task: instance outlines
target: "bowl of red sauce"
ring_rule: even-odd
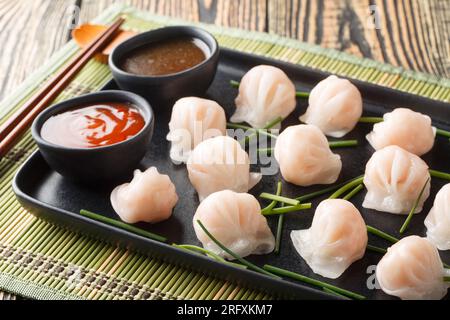
[[[153,132],[154,118],[151,106],[145,99],[133,93],[124,91],[111,90],[84,95],[61,102],[43,111],[34,121],[32,127],[32,135],[36,142],[43,157],[52,168],[63,176],[72,180],[83,182],[100,182],[118,180],[128,175],[136,168],[148,149]]]
[[[113,49],[109,57],[109,66],[116,82],[121,89],[134,92],[148,99],[156,109],[185,96],[195,96],[203,94],[208,88],[213,80],[216,73],[219,55],[219,47],[215,38],[208,32],[200,28],[188,26],[170,26],[142,33],[126,40]]]

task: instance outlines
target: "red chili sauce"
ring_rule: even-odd
[[[90,105],[58,114],[47,119],[43,125],[41,131],[42,138],[47,141],[64,147],[81,148],[93,148],[115,144],[129,139],[141,131],[145,124],[145,120],[136,107],[130,104],[124,103],[106,103],[104,104]]]

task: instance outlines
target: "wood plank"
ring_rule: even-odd
[[[70,14],[67,15],[66,10],[68,6],[74,4],[76,0],[60,1],[45,0],[35,1],[16,1],[0,0],[0,43],[2,43],[2,50],[0,50],[0,68],[2,71],[0,74],[0,100],[10,92],[28,76],[32,71],[40,66],[59,48],[67,41],[67,32]]]
[[[432,73],[449,77],[450,73],[450,2],[446,0],[341,0],[269,0],[268,4],[269,20],[268,31],[275,33],[347,52],[357,56],[370,58],[409,69]],[[380,29],[373,28],[372,24],[373,16],[369,9],[375,7],[379,15]]]

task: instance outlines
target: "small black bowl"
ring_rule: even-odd
[[[154,123],[154,115],[151,107],[145,99],[131,92],[112,90],[108,90],[84,95],[61,102],[41,112],[34,121],[31,129],[32,135],[38,146],[43,157],[52,168],[63,176],[77,182],[101,182],[116,181],[127,176],[137,167],[147,150],[153,133]],[[139,110],[145,121],[145,125],[138,134],[124,141],[115,144],[93,148],[71,148],[54,144],[43,139],[41,135],[41,128],[46,120],[55,115],[70,110],[79,108],[87,105],[108,102],[125,102],[133,104]]]
[[[116,82],[121,89],[134,92],[144,97],[150,101],[156,110],[160,104],[165,105],[169,102],[173,102],[181,97],[197,95],[201,95],[207,90],[214,78],[217,68],[219,53],[219,48],[216,40],[211,34],[204,30],[199,28],[187,26],[170,26],[142,33],[127,40],[115,47],[109,57],[109,66]],[[208,46],[210,53],[206,60],[195,66],[177,73],[167,75],[155,76],[145,76],[129,73],[121,69],[121,64],[126,56],[135,49],[142,46],[161,41],[181,37],[188,37],[200,39]]]

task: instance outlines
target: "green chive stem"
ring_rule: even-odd
[[[230,85],[235,88],[238,88],[240,84],[238,81],[234,80],[230,80]]]
[[[384,254],[387,252],[387,249],[386,249],[379,247],[368,244],[366,248],[367,250],[379,253]]]
[[[429,182],[430,178],[428,178],[424,184],[421,190],[412,207],[406,219],[400,229],[400,234],[403,234],[406,230],[409,225],[412,218],[419,203],[424,191],[426,187]]]
[[[282,117],[278,117],[274,119],[266,124],[263,128],[264,129],[268,129],[272,128],[283,121],[283,118]]]
[[[263,213],[263,215],[267,216],[272,215],[278,215],[297,211],[310,209],[312,206],[312,204],[310,203],[299,203],[301,204],[290,206],[286,206],[277,208],[273,208],[271,211]]]
[[[309,92],[303,92],[297,91],[296,93],[296,97],[301,98],[309,98],[310,94]]]
[[[324,292],[340,297],[348,299],[348,297],[342,294],[336,292],[332,290],[325,287],[322,288]]]
[[[363,183],[363,181],[364,177],[358,177],[348,183],[340,188],[332,194],[329,198],[330,199],[336,199],[340,197],[341,195],[345,193],[349,190],[362,183]]]
[[[332,192],[346,185],[350,182],[358,178],[364,177],[361,174],[361,176],[354,178],[351,179],[336,185],[328,187],[324,189],[311,193],[301,196],[294,198],[301,202],[305,202],[306,201],[322,195],[327,193]]]
[[[303,92],[297,91],[296,93],[296,97],[303,98],[307,98],[309,97],[309,93],[307,92]],[[240,82],[239,82],[235,80],[230,80],[230,85],[234,88],[239,88]]]
[[[229,249],[225,246],[212,235],[202,223],[200,220],[195,220],[209,238],[218,246],[228,254],[233,257],[241,263],[246,266],[250,269],[275,278],[279,278],[278,276],[261,268],[246,260],[241,257]]]
[[[440,171],[430,169],[429,172],[432,178],[433,177],[438,178],[450,181],[450,173],[448,173]]]
[[[265,153],[269,154],[273,152],[274,148],[259,148],[257,149],[258,153]]]
[[[341,141],[329,141],[329,147],[332,148],[350,147],[356,146],[358,145],[358,141],[356,140],[343,140]]]
[[[384,239],[392,243],[395,243],[399,241],[400,240],[382,231],[371,226],[367,225],[367,231],[372,234]]]
[[[166,242],[167,238],[147,231],[125,223],[120,221],[103,216],[89,211],[81,208],[80,213],[81,215],[88,218],[105,223],[136,234],[145,237],[162,242]]]
[[[376,123],[384,121],[382,117],[361,117],[358,122],[361,123]]]
[[[343,199],[348,201],[349,200],[364,188],[364,185],[362,184],[357,185],[354,189],[352,189],[346,196],[345,195]]]
[[[282,214],[280,214],[278,218],[277,230],[276,237],[275,248],[274,252],[275,254],[279,254],[280,251],[282,234],[284,223],[284,215]]]
[[[301,281],[321,288],[326,288],[332,291],[346,296],[347,297],[356,299],[361,300],[366,299],[366,297],[356,293],[340,288],[318,280],[311,278],[305,276],[297,273],[266,264],[263,268],[268,271],[275,274],[286,277],[291,278],[295,280]]]
[[[262,214],[264,214],[271,211],[277,204],[279,202],[276,200],[272,200],[272,202],[264,208],[261,211]],[[280,180],[277,184],[277,186],[276,195],[279,196],[281,195],[282,186],[282,182]]]
[[[241,129],[254,131],[255,129],[251,127],[241,124],[237,123],[233,123],[227,122],[226,126],[228,127],[226,128],[237,129]]]
[[[246,266],[228,261],[211,251],[201,247],[193,245],[185,244],[177,245],[179,244],[172,244],[173,246],[190,251],[198,252],[199,253],[204,254],[216,260],[217,261],[235,266],[241,268],[247,268]]]
[[[357,140],[343,140],[341,141],[329,141],[329,144],[330,148],[334,148],[351,147],[359,145]],[[259,148],[257,149],[259,153],[270,153],[274,151],[274,148]]]
[[[444,137],[450,138],[450,132],[442,129],[436,129],[436,134]]]
[[[278,195],[271,194],[266,192],[262,192],[259,197],[264,199],[273,200],[280,202],[282,202],[295,206],[300,204],[300,201],[295,199],[290,198]]]
[[[445,278],[444,276],[444,282],[450,282],[450,276],[446,276]]]

